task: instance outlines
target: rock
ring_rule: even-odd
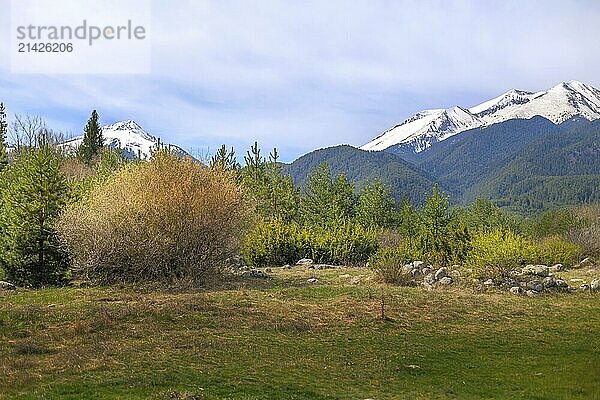
[[[597,279],[593,279],[590,285],[591,290],[596,291],[600,291],[600,279],[596,278]]]
[[[491,279],[489,279],[484,282],[484,285],[489,287],[494,286],[494,281]]]
[[[574,278],[570,280],[572,283],[576,283],[585,282],[585,280],[583,279],[578,278]]]
[[[0,290],[16,290],[16,286],[13,284],[9,282],[4,281],[0,281]]]
[[[244,271],[241,276],[247,278],[262,278],[266,279],[271,278],[271,276],[262,271],[255,269],[250,269],[252,270]]]
[[[296,265],[310,265],[314,263],[315,262],[311,259],[308,258],[304,258],[297,261]]]
[[[339,278],[343,279],[347,279],[351,277],[351,275],[349,274],[343,274],[339,275]]]
[[[414,268],[421,269],[421,268],[424,264],[424,262],[422,261],[413,261],[412,265],[413,265]]]
[[[546,277],[549,276],[549,272],[550,272],[548,267],[544,265],[527,265],[527,266],[523,268],[522,272],[525,274],[534,275],[542,277]]]
[[[514,286],[509,289],[509,292],[513,294],[521,294],[523,290],[522,289],[522,288],[518,286]]]
[[[555,273],[556,272],[561,272],[565,270],[563,264],[556,264],[550,267],[549,268],[549,272]]]
[[[582,284],[581,286],[580,284],[580,290],[585,291],[591,290],[590,289],[590,285],[586,284]]]
[[[448,276],[447,269],[448,268],[443,267],[441,268],[439,268],[435,273],[434,277],[435,281],[438,281],[443,278]]]
[[[431,272],[424,277],[424,284],[428,284],[431,285],[435,283],[435,278],[433,274]]]
[[[421,272],[424,275],[428,275],[431,271],[431,269],[427,267],[426,267],[422,269]]]
[[[538,292],[538,293],[543,291],[544,287],[543,283],[538,279],[536,279],[529,281],[527,284],[527,288],[536,292]]]
[[[438,281],[439,284],[444,285],[451,285],[453,283],[453,279],[451,277],[447,276],[442,278]]]
[[[410,274],[413,268],[413,264],[411,262],[410,264],[406,264],[402,266],[401,270],[403,274],[407,275]]]
[[[318,270],[330,269],[334,269],[337,267],[332,265],[326,264],[317,264],[313,266],[310,267]]]
[[[284,269],[290,269],[292,268],[291,265],[287,264],[282,267]]]
[[[318,279],[313,277],[314,278],[309,278],[306,282],[309,284],[314,284],[319,282]]]
[[[430,284],[426,282],[423,282],[422,286],[427,290],[429,290],[427,291],[433,290],[433,286]]]
[[[353,279],[352,277],[351,284],[356,285],[360,284],[361,280],[361,277],[359,276],[355,276]]]
[[[419,269],[413,268],[410,273],[414,277],[418,276],[420,273]]]
[[[551,288],[555,286],[556,284],[556,283],[553,277],[551,276],[544,278],[542,282],[545,289],[546,288]]]
[[[562,279],[557,279],[555,282],[557,287],[562,288],[567,288],[569,287],[567,282]]]
[[[505,278],[501,285],[502,286],[512,288],[512,287],[519,286],[519,282],[512,278],[508,277],[506,278]]]
[[[526,293],[527,296],[530,297],[535,297],[539,295],[539,292],[534,290],[527,290]]]
[[[576,268],[589,268],[594,266],[594,260],[588,257],[581,261]]]

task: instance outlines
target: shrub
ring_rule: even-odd
[[[230,172],[205,168],[189,159],[182,160],[167,152],[160,151],[148,162],[128,164],[103,182],[94,186],[82,200],[67,208],[60,220],[58,228],[61,236],[74,256],[74,272],[101,283],[175,280],[184,279],[200,280],[224,265],[225,260],[237,252],[247,224],[249,214],[243,201],[241,191]]]
[[[376,232],[357,224],[347,223],[327,228],[307,227],[301,227],[295,223],[287,224],[278,219],[258,223],[244,239],[243,254],[247,264],[256,267],[274,266],[293,263],[304,257],[312,258],[315,262],[344,265],[356,265],[365,264],[369,257],[376,251],[378,246]]]
[[[490,278],[498,280],[508,275],[511,270],[515,268],[536,261],[536,246],[530,241],[511,231],[500,229],[496,229],[488,232],[484,231],[477,232],[473,237],[471,241],[471,249],[467,257],[466,262],[467,266],[472,269],[474,276],[478,278]]]
[[[569,240],[577,244],[582,247],[584,253],[596,256],[600,255],[600,205],[591,205],[578,208],[576,211],[576,215],[582,220],[581,226],[572,229],[564,236]]]
[[[563,239],[559,236],[555,235],[541,240],[537,245],[537,257],[540,263],[552,265],[559,263],[568,266],[575,264],[580,260],[583,253],[581,246]]]
[[[409,270],[402,267],[411,261],[419,260],[422,256],[420,250],[409,241],[406,241],[398,247],[392,247],[382,248],[370,258],[369,263],[379,278],[382,282],[405,286],[410,285],[414,283],[413,278]]]

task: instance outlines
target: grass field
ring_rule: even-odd
[[[600,399],[600,296],[581,293],[527,298],[492,292],[478,293],[466,288],[425,292],[416,288],[385,288],[385,320],[381,320],[381,287],[368,280],[369,271],[362,269],[313,271],[301,269],[275,271],[273,280],[240,281],[211,291],[158,292],[147,289],[121,288],[64,288],[0,293],[0,397],[24,399],[137,398],[172,399],[465,399],[475,398],[536,399]],[[340,278],[340,274],[362,275],[361,284],[353,285],[348,277]],[[314,275],[321,281],[308,286],[305,279]]]

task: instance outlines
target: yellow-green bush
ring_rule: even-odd
[[[59,232],[74,258],[74,273],[103,283],[118,282],[154,281],[184,279],[201,280],[207,274],[224,265],[225,260],[237,252],[246,228],[249,214],[243,200],[241,191],[231,174],[222,170],[205,168],[189,159],[182,160],[166,152],[158,152],[151,161],[128,165],[111,176],[105,181],[93,187],[83,199],[71,206],[63,213],[58,224]]]
[[[370,256],[376,251],[378,246],[376,232],[357,224],[345,223],[328,228],[302,227],[295,223],[286,224],[280,220],[272,220],[259,223],[251,230],[244,240],[243,253],[244,258],[249,265],[257,267],[275,266],[294,263],[301,258],[311,258],[316,262],[343,265],[358,265],[365,264]]]
[[[566,266],[570,266],[580,261],[583,252],[581,247],[579,245],[565,240],[559,236],[555,235],[556,236],[551,236],[540,241],[537,245],[537,249],[538,261],[543,264],[551,265],[560,263]]]
[[[396,247],[392,247],[382,248],[370,258],[369,263],[370,267],[373,268],[379,279],[386,283],[406,286],[414,283],[413,277],[408,269],[403,269],[404,265],[422,258],[422,254],[420,250],[409,241],[405,241],[400,245]]]
[[[537,249],[533,242],[509,230],[496,229],[488,232],[482,231],[474,234],[471,241],[471,249],[468,254],[466,261],[466,265],[471,268],[475,277],[484,278],[500,279],[508,275],[512,269],[537,261]]]

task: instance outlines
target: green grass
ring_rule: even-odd
[[[428,292],[415,288],[385,288],[386,320],[380,320],[380,287],[370,281],[370,273],[363,269],[313,271],[302,269],[275,271],[276,280],[233,283],[211,291],[161,292],[130,288],[65,288],[13,293],[0,291],[0,398],[35,399],[39,398],[74,399],[86,398],[161,399],[394,399],[398,398],[437,399],[505,398],[510,399],[600,399],[600,297],[582,293],[531,298],[495,293],[476,293],[466,288]],[[350,285],[350,278],[339,278],[344,273],[363,276],[359,285]],[[305,285],[305,279],[313,274],[321,280],[318,285]]]

